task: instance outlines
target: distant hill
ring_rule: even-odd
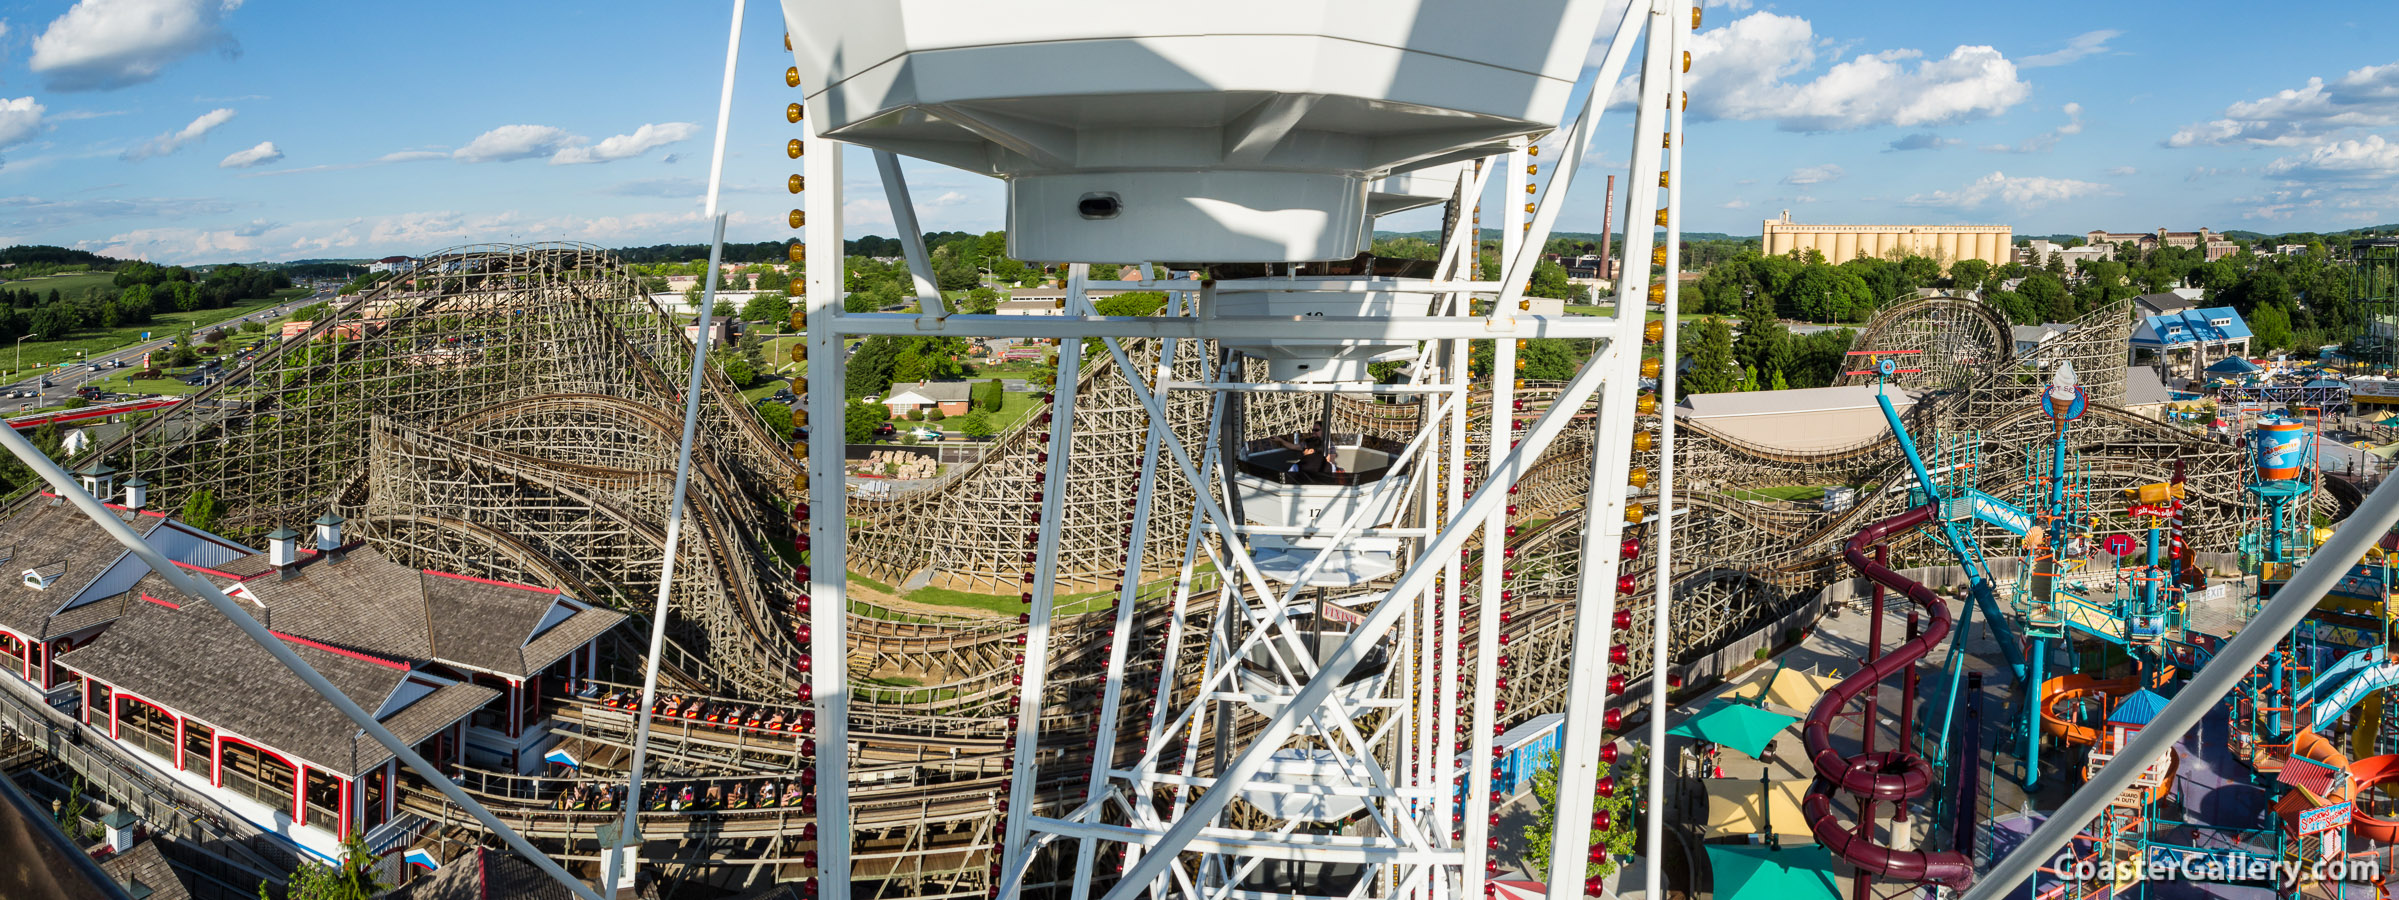
[[[0,249],[0,264],[25,265],[84,266],[99,269],[110,269],[126,261],[85,251],[46,245],[17,245]]]

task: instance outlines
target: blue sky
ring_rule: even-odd
[[[387,256],[480,241],[583,240],[610,246],[705,240],[700,204],[730,3],[368,3],[273,0],[0,1],[0,244],[44,242],[169,262]],[[2399,220],[2399,32],[2371,4],[2175,2],[1977,7],[1871,0],[1807,4],[1712,0],[1696,49],[1683,181],[1690,230],[1756,234],[1759,220],[1789,207],[1797,220],[1836,223],[2007,223],[2022,233],[2157,229],[2332,230]],[[787,123],[778,4],[752,2],[733,122],[726,203],[737,240],[784,238]],[[1000,227],[1002,189],[996,182],[926,164],[910,168],[924,227],[981,231]],[[1630,116],[1607,121],[1559,228],[1597,231],[1602,206],[1597,177],[1624,165]],[[869,162],[851,160],[848,211],[851,235],[891,232]],[[1429,212],[1384,227],[1425,228]]]

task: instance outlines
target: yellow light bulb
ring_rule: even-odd
[[[1670,173],[1662,170],[1659,176],[1659,186],[1662,188],[1670,187]]]
[[[787,68],[785,75],[785,80],[788,87],[798,87],[800,83],[801,79],[799,70],[795,66]]]
[[[1662,227],[1669,225],[1669,209],[1661,208],[1656,211],[1655,218],[1655,225]]]
[[[1627,479],[1629,484],[1634,487],[1647,487],[1650,481],[1650,472],[1644,467],[1633,467],[1628,472]]]
[[[1637,432],[1634,436],[1632,443],[1633,449],[1638,452],[1649,452],[1655,445],[1654,440],[1649,432]]]
[[[788,177],[787,182],[788,193],[797,194],[803,192],[805,183],[803,176],[795,174]]]
[[[804,107],[799,103],[795,102],[788,104],[786,112],[788,122],[793,123],[798,123],[804,118]]]
[[[796,229],[804,227],[805,223],[805,219],[804,212],[797,209],[789,211],[788,218],[789,226]]]
[[[1701,27],[1702,17],[1702,9],[1698,4],[1694,4],[1691,10],[1691,28],[1696,31]]]
[[[1642,377],[1654,379],[1659,377],[1662,373],[1662,359],[1653,357],[1642,360],[1640,370]]]
[[[1692,56],[1690,51],[1682,51],[1682,71],[1687,74],[1691,69]]]
[[[1525,187],[1525,193],[1532,195],[1537,193],[1537,186],[1532,184],[1527,184]]]
[[[1528,164],[1526,170],[1528,175],[1537,175],[1538,169],[1538,164]]]
[[[1653,246],[1652,257],[1652,262],[1654,266],[1662,267],[1666,264],[1667,256],[1666,248],[1662,245]]]
[[[1524,205],[1524,212],[1530,214],[1535,212],[1537,206],[1533,203],[1529,202]]]
[[[787,156],[791,158],[799,158],[803,156],[804,152],[804,146],[802,141],[796,138],[787,141]]]
[[[1650,415],[1655,413],[1658,407],[1658,401],[1655,394],[1645,393],[1638,397],[1636,401],[1636,413],[1640,415]]]
[[[805,244],[801,242],[792,242],[787,249],[787,258],[792,263],[803,263]]]
[[[1625,512],[1625,521],[1629,524],[1641,524],[1645,518],[1645,509],[1637,505],[1628,505]]]
[[[1644,339],[1648,342],[1654,343],[1662,341],[1664,332],[1664,322],[1660,320],[1654,320],[1646,323],[1644,327]]]

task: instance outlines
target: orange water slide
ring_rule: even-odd
[[[2099,679],[2088,675],[2070,674],[2045,680],[2041,686],[2041,716],[2045,733],[2071,744],[2096,745],[2102,729],[2094,725],[2083,725],[2057,714],[2056,707],[2090,696],[2118,697],[2135,692],[2140,685],[2136,678]]]
[[[2382,784],[2399,781],[2399,755],[2381,755],[2361,759],[2349,766],[2350,780],[2355,791],[2361,796],[2368,790]],[[2361,810],[2352,813],[2351,834],[2383,843],[2399,843],[2399,820],[2368,815]]]

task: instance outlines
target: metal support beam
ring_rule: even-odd
[[[1048,447],[1049,457],[1044,474],[1042,514],[1038,533],[1032,597],[1020,670],[1023,676],[1018,701],[1011,768],[1010,805],[1006,813],[1003,900],[1019,896],[1030,859],[1030,825],[1038,784],[1037,757],[1050,653],[1049,640],[1069,464],[1073,442],[1075,401],[1083,341],[1065,339],[1058,346]],[[1076,262],[1069,270],[1068,289],[1070,302],[1082,298],[1089,264]]]
[[[904,255],[923,314],[937,319],[948,314],[943,299],[934,276],[899,158],[888,150],[874,150],[874,157],[893,219],[894,227],[903,246]]]
[[[1204,339],[1343,338],[1414,341],[1456,338],[1462,325],[1456,318],[1445,316],[1389,317],[1185,317],[1065,315],[989,315],[955,314],[936,320],[909,314],[860,313],[836,315],[830,327],[846,335],[929,335],[975,337],[1060,338],[1181,338]],[[1501,322],[1476,335],[1477,339],[1518,338],[1608,338],[1618,330],[1613,319],[1585,316],[1518,316],[1511,322]]]
[[[1585,509],[1581,572],[1560,748],[1556,825],[1546,881],[1550,897],[1583,897],[1599,746],[1603,745],[1604,684],[1616,601],[1615,580],[1621,561],[1616,546],[1623,530],[1630,435],[1635,426],[1630,403],[1603,404],[1592,448],[1591,479]],[[1646,213],[1657,200],[1658,149],[1665,126],[1662,108],[1669,41],[1658,39],[1665,31],[1665,0],[1628,6],[1626,18],[1610,48],[1599,84],[1617,83],[1608,73],[1620,69],[1638,33],[1647,35],[1631,155],[1631,186],[1626,202]],[[1635,323],[1643,321],[1643,296],[1627,286],[1647,285],[1653,228],[1628,221],[1624,273],[1617,283],[1617,315]],[[1618,387],[1629,389],[1637,383],[1640,338],[1629,336],[1609,347],[1607,358]],[[1571,134],[1560,159],[1580,160],[1588,132]],[[1551,216],[1559,204],[1553,201],[1539,215]],[[1594,89],[1592,106],[1604,101],[1604,94]],[[1566,164],[1553,177],[1562,178],[1574,168]]]
[[[846,561],[848,536],[845,455],[846,362],[842,338],[833,324],[842,309],[845,283],[841,193],[843,143],[819,137],[811,140],[817,149],[803,157],[807,181],[819,187],[807,192],[806,311],[811,430],[808,443],[810,567],[809,590],[812,670],[810,692],[817,721],[818,897],[822,900],[848,900],[851,879],[849,839],[853,830],[847,796],[848,726]]]

